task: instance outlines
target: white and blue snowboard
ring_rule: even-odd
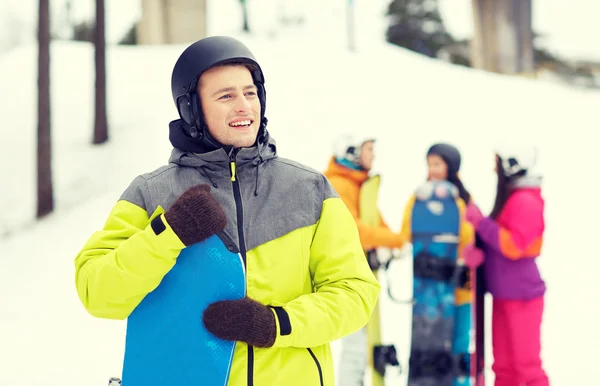
[[[411,227],[413,250],[413,288],[414,298],[408,386],[460,386],[469,384],[468,349],[470,322],[470,307],[455,307],[455,290],[458,285],[462,285],[464,269],[457,265],[457,255],[460,226],[460,215],[457,203],[458,192],[456,187],[447,181],[428,182],[419,188],[415,194],[416,198],[412,211]],[[466,337],[467,347],[461,347]],[[466,311],[466,317],[461,316]]]

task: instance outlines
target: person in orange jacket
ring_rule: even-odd
[[[336,149],[335,153],[331,158],[327,169],[324,173],[350,211],[356,222],[361,243],[365,252],[382,247],[392,249],[401,248],[405,242],[400,233],[392,231],[382,217],[379,208],[377,213],[379,220],[376,225],[368,223],[361,217],[361,210],[360,206],[362,189],[370,178],[379,178],[379,176],[370,176],[375,154],[374,145],[376,140],[370,136],[359,139],[351,135],[344,135],[337,139],[335,145]],[[368,357],[368,345],[366,327],[342,339],[342,353],[338,384],[346,386],[362,386]],[[375,271],[380,264],[375,254],[368,254],[370,267]],[[376,203],[369,202],[369,206],[376,206]]]
[[[324,173],[350,211],[356,222],[361,242],[365,251],[380,247],[399,248],[404,244],[400,233],[392,231],[379,212],[379,224],[375,226],[367,224],[360,218],[359,200],[361,188],[366,181],[371,178],[370,173],[375,157],[374,143],[376,139],[367,137],[363,139],[357,139],[350,135],[343,135],[336,142],[337,152],[331,158],[327,169]]]
[[[466,209],[471,197],[458,175],[461,164],[461,156],[458,148],[446,143],[438,143],[431,146],[426,155],[428,170],[427,181],[417,189],[417,193],[410,198],[405,209],[402,228],[402,239],[411,240],[411,225],[413,205],[421,190],[427,190],[426,186],[431,181],[440,181],[445,180],[456,186],[458,193],[456,200],[460,215],[459,239],[457,257],[457,264],[464,264],[468,267],[474,267],[481,263],[483,256],[483,252],[475,247],[475,234],[473,226],[466,218]],[[471,327],[471,309],[472,297],[470,287],[456,287],[455,294],[455,307],[453,354],[466,354],[469,350],[469,331]]]

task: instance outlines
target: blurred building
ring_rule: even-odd
[[[191,42],[206,36],[206,0],[141,0],[142,14],[136,30],[137,39],[137,44],[174,44]]]

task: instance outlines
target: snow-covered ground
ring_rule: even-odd
[[[594,258],[592,244],[600,209],[593,199],[600,186],[595,177],[597,146],[592,137],[600,125],[600,94],[535,81],[494,75],[441,63],[383,43],[380,37],[384,27],[374,21],[382,8],[358,4],[359,52],[347,52],[344,37],[345,4],[337,2],[324,14],[307,12],[305,25],[282,30],[272,38],[266,14],[258,22],[258,36],[248,37],[238,34],[239,12],[236,2],[211,1],[211,34],[232,34],[243,39],[257,55],[266,74],[270,131],[277,140],[281,154],[321,170],[325,169],[336,133],[368,131],[379,138],[376,170],[383,175],[381,208],[392,228],[399,229],[403,208],[411,192],[425,177],[424,153],[431,143],[444,140],[456,144],[463,153],[462,179],[485,211],[491,209],[495,186],[492,145],[497,140],[532,141],[541,147],[547,206],[547,234],[540,265],[549,288],[543,331],[543,357],[553,385],[600,385],[600,370],[593,359],[600,348],[599,318],[588,300],[596,291],[593,286],[600,265]],[[109,376],[120,374],[125,322],[98,320],[86,314],[75,293],[73,258],[91,233],[102,226],[107,213],[134,176],[166,163],[170,151],[167,124],[176,114],[170,95],[170,69],[184,46],[136,47],[110,47],[107,55],[110,131],[110,143],[97,147],[91,146],[93,115],[93,50],[88,44],[60,42],[52,46],[53,168],[58,210],[43,221],[35,222],[36,46],[23,46],[0,58],[0,164],[2,179],[0,198],[0,385],[23,386],[78,386],[104,385]],[[410,307],[389,302],[383,281],[382,301],[385,339],[396,344],[405,367],[409,348]],[[395,263],[391,276],[395,293],[409,298],[411,289],[411,268],[409,259]],[[403,384],[405,375],[390,374],[388,384]],[[323,34],[324,24],[339,34]],[[491,351],[488,343],[488,366],[491,362]],[[488,369],[489,385],[494,376]]]

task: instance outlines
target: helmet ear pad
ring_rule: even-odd
[[[197,93],[193,88],[190,91],[178,97],[177,105],[181,119],[187,124],[185,130],[190,137],[197,138],[204,135],[205,126],[199,97]]]
[[[177,109],[181,119],[188,125],[192,125],[194,118],[194,114],[197,109],[194,105],[194,103],[191,90],[177,97],[176,103],[177,105]]]

